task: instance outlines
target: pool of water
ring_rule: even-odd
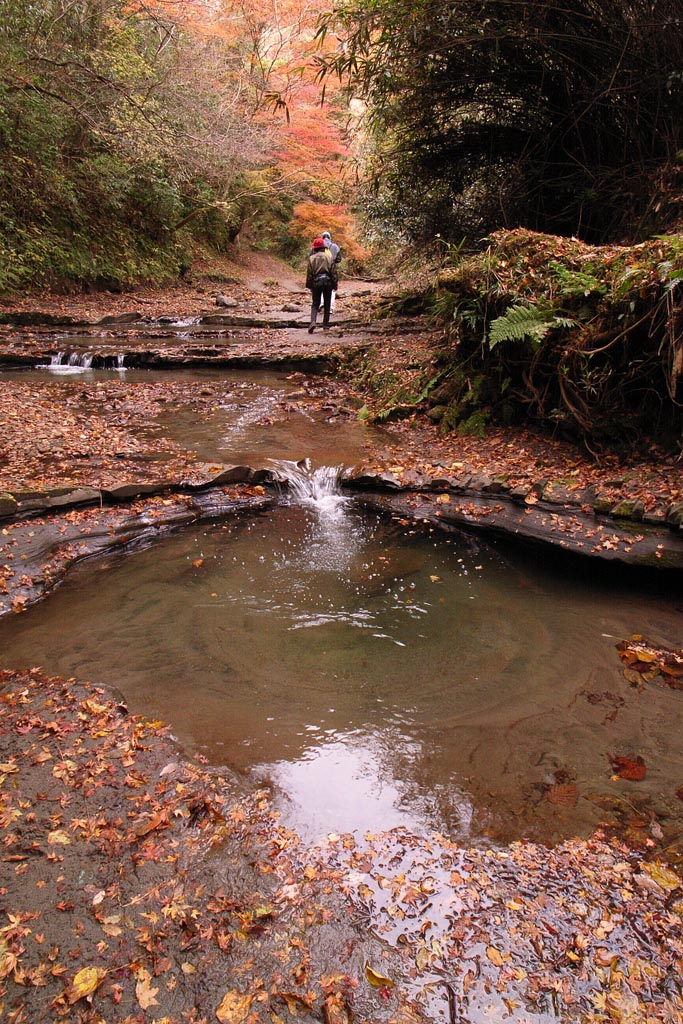
[[[52,596],[25,614],[0,621],[1,662],[8,667],[42,665],[46,671],[116,685],[134,711],[165,720],[188,749],[274,785],[285,822],[313,840],[329,832],[382,830],[396,826],[437,830],[468,841],[506,841],[522,837],[551,841],[591,831],[614,802],[648,801],[661,813],[683,820],[683,804],[675,795],[683,780],[680,722],[683,693],[652,684],[639,691],[625,681],[614,644],[637,631],[658,644],[680,645],[681,602],[546,569],[542,557],[512,555],[463,535],[411,528],[364,512],[350,500],[331,494],[318,500],[286,501],[267,514],[185,530],[132,554],[82,564]],[[609,755],[643,756],[647,777],[638,783],[612,779]]]

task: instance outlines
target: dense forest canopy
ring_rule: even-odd
[[[334,57],[319,59],[321,78],[339,77],[367,102],[367,124],[374,139],[373,180],[369,201],[378,220],[405,230],[414,239],[480,237],[495,228],[520,226],[598,241],[636,239],[664,226],[660,201],[683,158],[683,11],[679,0],[535,0],[342,0],[323,22],[320,35],[337,34],[343,42]]]
[[[287,218],[295,202],[312,198],[326,199],[323,174],[311,175],[312,155],[324,138],[328,168],[345,152],[337,129],[320,106],[320,90],[301,74],[302,54],[314,38],[317,9],[305,0],[218,0],[210,3],[173,0],[44,0],[2,0],[0,22],[0,290],[38,282],[104,284],[174,276],[191,262],[191,247],[197,240],[221,251],[267,198],[275,220]],[[277,201],[285,194],[290,207],[281,212]]]
[[[0,292],[35,284],[117,286],[143,279],[162,281],[191,266],[198,246],[224,252],[246,223],[261,242],[294,257],[324,220],[334,227],[351,259],[361,264],[367,253],[355,237],[351,208],[360,196],[377,240],[431,242],[436,234],[448,242],[477,241],[495,229],[521,227],[579,237],[588,242],[635,241],[677,225],[683,208],[683,13],[679,0],[577,0],[573,3],[508,0],[340,0],[334,8],[309,0],[0,0]]]

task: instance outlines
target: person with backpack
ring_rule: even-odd
[[[336,265],[340,264],[342,258],[340,246],[332,240],[331,235],[329,231],[324,231],[320,236],[324,242],[326,247],[331,253]],[[336,293],[336,288],[332,291],[330,307],[330,314],[334,313]],[[322,310],[322,305],[320,307]]]
[[[322,301],[323,311],[323,328],[326,332],[329,328],[332,292],[336,290],[338,283],[337,272],[334,258],[331,252],[326,246],[322,237],[316,237],[313,241],[311,251],[308,260],[306,280],[306,288],[312,291],[311,318],[307,333],[313,333],[317,320],[318,311]]]

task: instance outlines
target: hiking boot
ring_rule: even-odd
[[[315,326],[314,324],[310,324],[308,328],[308,333],[311,334],[313,333]]]

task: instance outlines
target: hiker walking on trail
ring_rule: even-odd
[[[323,330],[328,331],[332,294],[338,283],[336,266],[331,251],[325,247],[325,243],[322,237],[318,237],[313,240],[311,252],[308,259],[306,282],[306,288],[312,291],[311,320],[308,329],[308,333],[313,333],[317,320],[318,311],[322,302],[323,310]]]
[[[325,244],[326,249],[331,252],[334,262],[336,265],[340,264],[342,258],[340,246],[333,241],[329,231],[325,231],[320,235]],[[330,312],[334,314],[336,294],[336,285],[332,292],[330,307]],[[320,305],[319,309],[322,309],[322,305]]]

